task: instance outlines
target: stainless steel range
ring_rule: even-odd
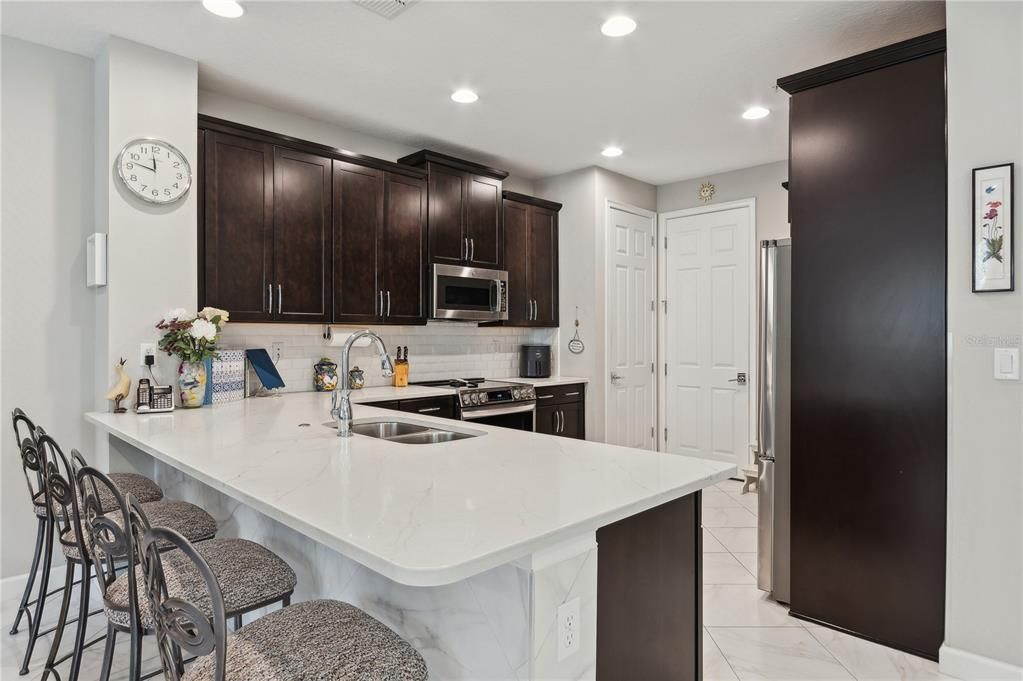
[[[536,398],[534,388],[531,384],[488,380],[481,378],[465,378],[418,382],[413,384],[434,387],[451,387],[455,389],[460,419],[522,430],[534,431],[535,427]]]

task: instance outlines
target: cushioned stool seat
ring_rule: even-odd
[[[207,562],[220,583],[228,613],[248,611],[258,606],[279,601],[293,592],[297,581],[295,573],[286,562],[261,545],[242,539],[211,539],[195,545],[196,550]],[[210,617],[213,613],[206,585],[193,562],[176,549],[162,554],[161,560],[169,596],[182,599],[197,606]],[[131,622],[128,607],[128,574],[120,575],[106,590],[105,609],[108,619],[116,625],[127,628]],[[145,582],[141,567],[136,566],[136,584],[140,594],[140,618],[143,629],[150,631],[153,627],[151,610],[142,593]]]
[[[163,500],[163,490],[154,482],[145,476],[134,473],[114,473],[109,476],[123,495],[132,494],[144,503]],[[110,491],[104,488],[98,489],[101,506],[104,512],[108,512],[117,508],[116,501]],[[34,514],[39,517],[46,517],[44,493],[40,491],[33,499]],[[59,504],[54,503],[54,511],[61,516],[63,512]]]
[[[226,681],[310,681],[422,681],[428,677],[426,664],[417,651],[389,628],[358,608],[340,601],[319,600],[301,603],[271,613],[241,628],[227,639],[226,662]],[[209,655],[197,660],[184,676],[184,681],[212,681],[214,677],[214,655]]]
[[[199,542],[213,537],[217,530],[216,522],[212,516],[201,508],[188,502],[162,500],[141,504],[153,524],[174,529],[192,542]],[[61,533],[60,544],[65,556],[72,559],[81,560],[80,552],[71,529]],[[118,513],[107,516],[120,526],[122,522],[122,515]]]

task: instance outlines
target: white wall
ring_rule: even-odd
[[[708,204],[722,203],[756,197],[757,208],[756,213],[757,236],[758,240],[785,238],[790,236],[788,217],[788,198],[786,190],[780,184],[788,179],[787,160],[771,163],[663,185],[657,187],[657,211],[661,213],[706,205],[698,197],[697,193],[701,184],[708,181],[715,185],[715,195]]]
[[[1015,161],[1015,265],[1023,268],[1023,19],[1023,3],[953,2],[947,3],[948,181],[948,318],[950,339],[949,450],[946,640],[940,656],[943,672],[965,679],[1023,678],[1023,407],[1023,382],[993,380],[993,344],[1019,347],[1023,326],[1023,278],[1017,270],[1015,293],[971,293],[971,168]]]
[[[392,161],[419,150],[419,147],[408,146],[388,139],[365,134],[349,128],[276,109],[208,90],[200,90],[198,108],[201,113],[239,123],[354,152]],[[504,180],[504,189],[531,195],[535,189],[531,179],[510,176]],[[435,150],[441,152],[450,151],[439,145]],[[457,157],[462,154],[450,152]]]
[[[561,374],[588,378],[586,409],[586,431],[588,439],[602,440],[607,383],[604,364],[605,342],[605,319],[606,239],[605,208],[607,199],[650,210],[656,209],[656,187],[601,168],[589,167],[577,171],[539,180],[534,183],[537,196],[563,203],[564,207],[559,215],[560,341]],[[577,305],[580,322],[580,334],[585,343],[585,352],[580,355],[570,354],[565,346],[572,337]]]
[[[0,442],[0,467],[2,471],[0,579],[28,571],[35,524],[9,419],[12,408],[20,407],[61,442],[80,447],[87,435],[81,415],[93,401],[93,321],[91,297],[85,286],[85,236],[93,231],[92,61],[88,59],[4,36],[2,40],[2,191],[2,245],[0,260],[3,353],[0,362],[0,415],[4,420]]]
[[[190,191],[183,200],[167,206],[148,204],[128,193],[116,176],[115,161],[123,145],[134,138],[150,136],[160,138],[176,146],[193,164],[194,177],[197,148],[196,130],[198,75],[195,61],[112,36],[95,61],[95,115],[96,157],[95,162],[96,230],[108,232],[108,285],[96,295],[98,384],[106,383],[112,376],[112,366],[122,357],[127,358],[129,372],[137,379],[144,371],[139,365],[139,347],[142,342],[158,340],[159,332],[153,327],[166,311],[177,307],[194,308],[197,298],[197,195]],[[106,436],[97,436],[94,452],[84,452],[102,466],[107,464]],[[157,366],[165,380],[175,376],[176,360],[160,353]],[[105,409],[107,405],[98,400],[93,407]]]

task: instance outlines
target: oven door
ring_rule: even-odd
[[[499,407],[489,407],[467,410],[461,410],[461,420],[533,432],[535,431],[535,403],[531,402],[527,404],[516,404]]]
[[[507,272],[503,271],[446,265],[434,265],[433,288],[433,317],[437,319],[447,319],[485,321],[507,320]]]

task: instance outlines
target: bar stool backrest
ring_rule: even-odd
[[[87,465],[78,465],[76,477],[80,496],[82,513],[80,521],[86,535],[102,596],[106,599],[107,590],[117,579],[116,562],[128,560],[133,566],[137,559],[130,533],[129,516],[125,499],[112,480],[99,470]],[[137,587],[134,570],[127,570],[128,606],[132,622],[138,622],[137,597]],[[102,490],[115,500],[116,508],[104,512]],[[84,464],[84,460],[78,452],[72,450],[72,464]]]
[[[36,428],[34,424],[20,408],[15,408],[12,412],[12,423],[21,458],[23,471],[30,495],[30,499],[34,502],[41,493],[45,496],[43,473],[35,437]]]
[[[37,427],[35,440],[43,469],[46,494],[45,499],[50,513],[55,516],[55,521],[59,531],[58,535],[63,543],[76,545],[83,562],[88,562],[90,553],[80,521],[80,495],[77,488],[74,466],[55,440],[40,427]],[[60,513],[54,513],[59,507]]]
[[[181,651],[196,656],[215,655],[213,681],[225,681],[227,644],[226,633],[227,628],[225,603],[218,581],[209,566],[186,538],[169,528],[155,527],[145,532],[141,542],[140,561],[145,581],[145,593],[153,612],[158,646],[165,675],[171,681],[180,681],[184,673]],[[161,546],[169,545],[182,552],[195,566],[205,582],[212,607],[212,618],[208,618],[196,605],[177,598],[169,597],[160,557]],[[129,503],[136,501],[131,496]]]

